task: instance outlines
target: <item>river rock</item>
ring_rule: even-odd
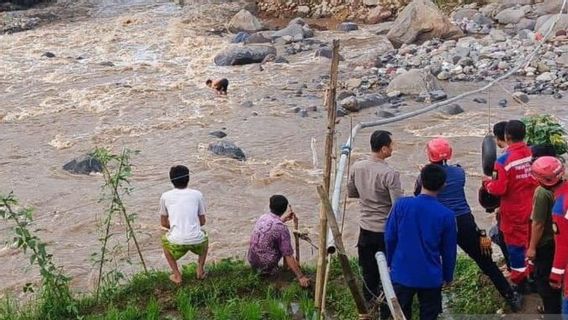
[[[214,131],[209,133],[209,135],[216,137],[221,139],[222,138],[226,137],[227,135],[226,133],[220,130],[218,131]]]
[[[357,24],[352,22],[343,22],[338,25],[337,28],[338,31],[346,32],[355,31],[359,29]]]
[[[387,102],[388,99],[384,96],[379,94],[369,94],[359,97],[357,97],[358,105],[360,110],[362,109],[380,106],[381,105]]]
[[[275,63],[278,64],[288,64],[289,62],[287,59],[281,56],[277,56],[273,54],[270,54],[265,57],[265,58],[261,63],[261,64],[265,64],[269,62]]]
[[[499,23],[504,24],[515,24],[519,23],[522,18],[524,18],[530,8],[524,7],[519,8],[513,7],[514,8],[509,8],[502,11],[498,13],[495,17],[495,18]]]
[[[431,99],[431,101],[439,101],[444,100],[447,98],[447,94],[445,91],[441,90],[435,90],[428,93]]]
[[[562,53],[556,60],[556,63],[561,66],[568,67],[568,52],[564,52],[566,53]]]
[[[392,12],[389,10],[379,5],[369,10],[369,11],[365,20],[366,24],[377,24],[382,22],[386,20],[392,16]],[[389,31],[387,30],[382,34],[385,34]]]
[[[403,44],[409,44],[415,42],[423,42],[434,38],[447,39],[458,38],[463,35],[462,31],[457,26],[453,25],[449,19],[442,13],[434,3],[429,0],[413,0],[398,16],[392,28],[387,35],[388,39],[392,42],[395,47],[399,47]]]
[[[394,78],[387,87],[386,92],[399,91],[403,94],[408,95],[418,95],[422,92],[426,91],[427,92],[441,89],[439,84],[436,78],[429,72],[425,70],[413,69],[409,71],[399,75]]]
[[[487,17],[492,18],[494,18],[497,13],[499,12],[499,4],[497,3],[490,3],[480,9],[480,13]]]
[[[237,147],[234,143],[229,141],[224,140],[215,142],[209,144],[208,150],[217,155],[239,160],[242,161],[246,161],[246,157],[245,154],[241,148]]]
[[[492,29],[489,35],[494,42],[502,42],[506,41],[507,37],[506,33],[504,31],[497,29]]]
[[[520,103],[528,103],[529,101],[529,96],[522,92],[514,92],[512,96],[514,100]]]
[[[236,36],[232,39],[231,43],[245,43],[246,41],[250,36],[250,34],[246,32],[240,32],[235,35]]]
[[[227,28],[231,32],[235,33],[243,31],[246,32],[254,32],[262,30],[263,26],[257,18],[248,11],[244,9],[242,9],[230,20]]]
[[[258,32],[253,34],[252,34],[245,39],[244,43],[247,44],[255,44],[270,43],[271,41],[271,39],[266,37],[263,32]]]
[[[554,74],[553,74],[550,72],[546,72],[536,77],[536,81],[546,82],[553,81],[555,78]]]
[[[536,21],[535,19],[531,19],[523,18],[515,25],[515,29],[518,33],[521,30],[528,30],[533,31],[536,25]]]
[[[437,79],[442,80],[448,80],[451,76],[451,74],[447,71],[441,71],[439,74],[438,72]]]
[[[460,23],[461,22],[465,19],[470,20],[472,20],[475,15],[479,13],[476,9],[466,8],[460,8],[453,12],[452,16],[451,16],[453,21]]]
[[[390,118],[395,117],[395,114],[391,112],[379,109],[379,110],[376,111],[376,115],[380,118]]]
[[[545,35],[548,31],[554,22],[554,21],[558,15],[547,15],[538,18],[536,22],[535,30],[543,35]],[[568,30],[568,14],[561,14],[559,19],[552,31],[551,36],[553,36],[557,31],[564,30]]]
[[[292,19],[288,24],[288,25],[292,25],[296,24],[302,26],[307,26],[307,24],[303,18],[299,17]]]
[[[292,37],[296,41],[300,41],[306,38],[313,37],[313,33],[308,32],[311,30],[307,26],[303,26],[297,23],[293,23],[291,22],[288,26],[281,30],[277,31],[272,34],[272,39],[276,39],[281,37],[288,36]]]
[[[540,16],[548,14],[557,14],[559,13],[562,6],[563,0],[544,0],[544,2],[535,4],[535,9],[537,16]],[[568,6],[564,9],[563,13],[568,13]]]
[[[499,0],[498,3],[499,5],[498,10],[501,11],[505,9],[506,9],[518,6],[525,6],[533,4],[533,0]]]
[[[227,48],[219,53],[215,56],[214,61],[217,66],[229,66],[250,64],[255,63],[259,63],[263,61],[267,55],[272,54],[276,55],[277,52],[275,47],[266,45],[247,45],[243,46],[232,46]]]
[[[463,108],[458,104],[452,104],[448,105],[440,107],[440,111],[448,115],[455,115],[460,114],[464,112]]]
[[[394,21],[390,21],[386,22],[383,22],[369,28],[369,31],[375,34],[380,35],[386,35],[391,30],[394,25]]]
[[[339,106],[340,104],[340,107],[345,109],[349,111],[350,112],[358,112],[360,109],[358,103],[357,98],[353,96],[350,96],[340,101]]]
[[[302,5],[297,7],[296,11],[300,16],[304,16],[304,17],[309,15],[310,11],[310,7],[308,6]]]
[[[348,97],[355,96],[355,94],[351,91],[341,91],[337,96],[337,100],[340,101]]]
[[[473,16],[472,21],[481,26],[490,26],[494,24],[493,20],[484,15],[480,13],[478,13]]]
[[[314,52],[314,57],[322,57],[330,59],[332,58],[332,54],[333,52],[331,48],[327,47],[323,47],[318,49]],[[340,53],[339,58],[340,59],[338,60],[343,61],[345,60],[343,56]]]
[[[96,159],[90,155],[85,155],[72,160],[63,166],[64,170],[74,174],[83,174],[88,175],[92,173],[97,173],[102,172],[102,164]]]

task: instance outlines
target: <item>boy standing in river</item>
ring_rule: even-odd
[[[169,230],[167,234],[163,235],[161,239],[165,256],[172,271],[170,280],[177,284],[181,283],[182,277],[176,262],[189,251],[198,255],[197,279],[205,279],[205,273],[204,266],[208,249],[208,239],[207,235],[201,228],[206,222],[205,214],[206,210],[205,204],[202,193],[197,190],[187,188],[189,181],[189,168],[179,165],[171,168],[169,175],[174,188],[162,194],[160,201],[160,207],[159,211],[161,220],[161,226]]]

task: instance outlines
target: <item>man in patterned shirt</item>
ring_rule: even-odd
[[[250,245],[248,253],[248,260],[253,268],[263,274],[274,274],[277,270],[279,261],[283,258],[286,265],[293,271],[302,287],[306,287],[310,285],[310,280],[301,271],[298,263],[294,257],[294,252],[292,248],[290,234],[285,222],[295,219],[294,213],[291,209],[286,212],[289,207],[288,199],[281,195],[273,195],[270,199],[270,212],[262,215],[256,223],[251,236]]]

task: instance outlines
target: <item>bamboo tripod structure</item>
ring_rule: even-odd
[[[333,165],[333,156],[336,116],[336,99],[339,59],[339,40],[333,40],[332,57],[329,88],[326,92],[325,101],[327,112],[327,132],[325,142],[325,151],[323,175],[323,184],[318,187],[318,193],[320,197],[320,212],[319,243],[316,280],[315,297],[315,305],[320,319],[324,317],[325,293],[327,268],[328,260],[327,243],[328,221],[330,224],[333,235],[338,247],[339,258],[345,278],[356,303],[359,314],[360,314],[364,320],[367,314],[367,309],[360,291],[357,284],[341,241],[341,234],[329,200],[329,195],[331,179],[331,172]]]

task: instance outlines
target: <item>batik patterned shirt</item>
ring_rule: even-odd
[[[256,223],[251,236],[248,254],[248,260],[252,267],[262,273],[272,273],[277,267],[280,260],[283,256],[292,256],[293,252],[290,235],[288,228],[280,219],[280,217],[272,213],[266,213],[260,217]]]

